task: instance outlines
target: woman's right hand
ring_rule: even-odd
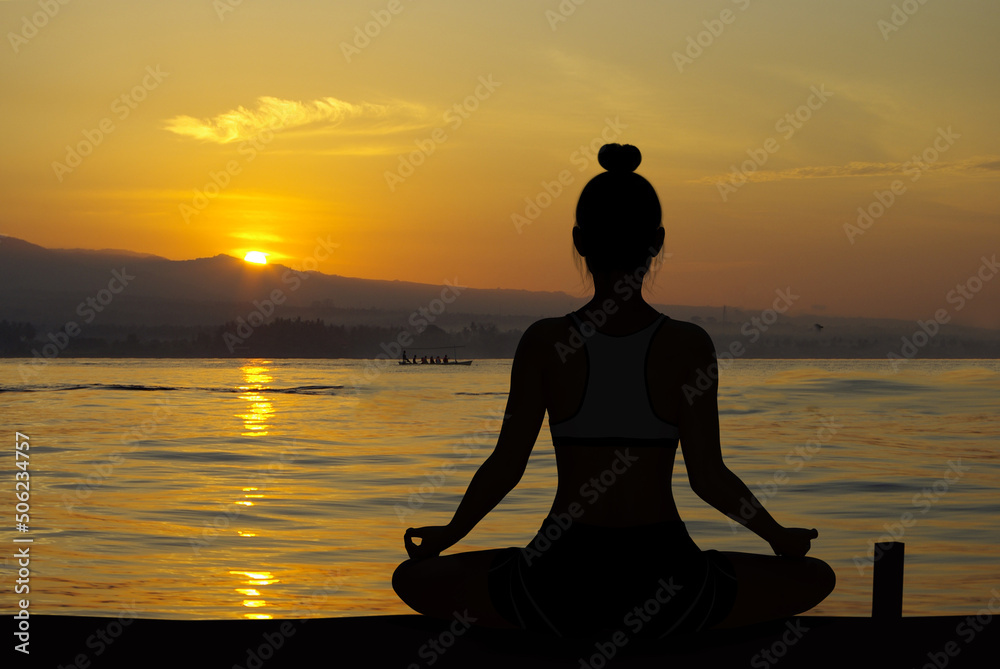
[[[434,557],[457,542],[459,538],[449,526],[429,526],[418,528],[408,528],[404,534],[404,546],[410,559],[419,559],[427,557]],[[419,538],[422,542],[418,545],[412,539]]]
[[[782,528],[780,533],[768,540],[776,555],[791,557],[804,557],[811,548],[811,540],[818,537],[817,529],[793,528]]]

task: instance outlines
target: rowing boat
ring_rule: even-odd
[[[406,362],[408,361],[399,360],[397,364],[407,366],[448,366],[457,365],[470,366],[473,362],[472,360],[460,361],[451,361],[438,363]]]

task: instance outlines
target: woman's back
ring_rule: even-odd
[[[679,520],[670,485],[677,444],[677,427],[682,419],[683,381],[691,363],[692,340],[698,327],[670,320],[649,307],[630,314],[596,315],[595,310],[580,309],[584,327],[571,316],[542,320],[533,329],[538,345],[530,348],[536,352],[542,380],[542,391],[552,433],[558,468],[558,486],[551,513],[571,513],[581,523],[608,526],[625,526]],[[621,370],[620,381],[631,387],[613,387],[606,373],[595,379],[594,369],[613,369],[627,365],[634,368]],[[619,435],[621,439],[594,439],[598,433]],[[589,312],[600,325],[591,336]],[[635,435],[644,428],[651,438],[637,439]],[[630,403],[626,412],[621,405],[622,396]],[[575,439],[568,432],[583,437]]]
[[[558,634],[591,634],[597,630],[664,636],[776,618],[807,610],[833,590],[835,575],[824,562],[803,557],[818,534],[814,529],[781,527],[722,459],[717,404],[716,362],[712,341],[701,327],[665,318],[643,300],[640,288],[664,242],[660,203],[651,184],[633,172],[642,159],[636,148],[607,145],[599,151],[599,163],[608,170],[588,181],[577,204],[573,243],[594,282],[594,298],[574,315],[537,321],[523,334],[512,364],[510,390],[497,446],[476,473],[448,525],[407,529],[403,542],[411,559],[394,573],[395,590],[416,609],[442,617],[468,605],[483,624],[514,627]],[[440,556],[463,537],[518,484],[523,474],[547,412],[559,471],[554,505],[529,545]],[[677,446],[682,446],[691,490],[707,503],[762,537],[780,557],[700,550],[679,518],[670,489]]]

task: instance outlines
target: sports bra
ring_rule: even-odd
[[[652,339],[667,317],[662,314],[650,325],[634,333],[623,336],[608,335],[595,331],[591,323],[585,324],[574,313],[570,313],[580,335],[584,340],[583,350],[587,358],[587,378],[583,400],[574,415],[557,423],[549,423],[553,446],[576,445],[664,446],[676,448],[679,437],[678,427],[655,416],[651,403],[646,375],[646,364]]]

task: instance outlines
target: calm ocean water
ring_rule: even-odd
[[[493,448],[506,398],[510,360],[478,360],[471,367],[417,368],[355,360],[54,360],[24,381],[18,359],[0,361],[0,423],[7,432],[4,544],[2,611],[14,611],[14,537],[31,537],[31,611],[83,615],[115,614],[126,608],[144,617],[221,618],[360,615],[410,612],[389,588],[390,574],[405,555],[401,538],[405,527],[447,523],[476,468]],[[1000,361],[912,361],[895,374],[885,361],[739,360],[722,372],[721,415],[725,458],[782,524],[819,529],[812,554],[830,562],[838,574],[838,589],[812,614],[867,615],[871,610],[870,544],[891,533],[906,543],[904,615],[963,614],[984,607],[1000,578]],[[555,468],[548,428],[544,424],[522,483],[457,549],[523,545],[532,537],[554,495]],[[702,548],[770,552],[766,544],[692,495],[680,455],[673,485],[681,515]],[[30,532],[14,532],[14,430],[29,435],[31,486]]]

